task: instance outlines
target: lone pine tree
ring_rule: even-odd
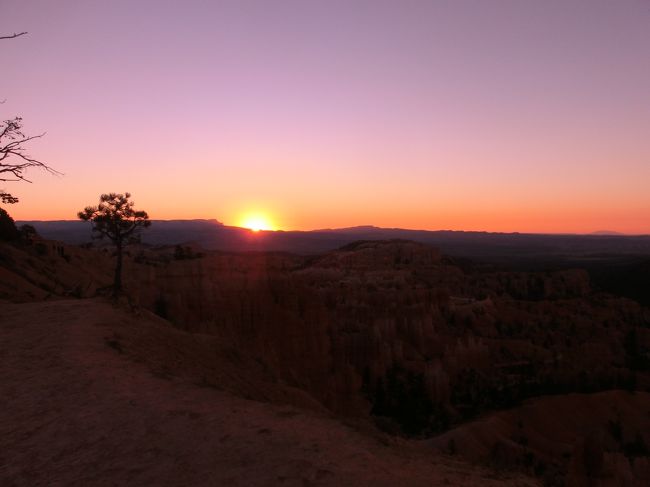
[[[113,296],[117,296],[122,290],[122,273],[123,249],[126,245],[140,241],[140,230],[151,225],[148,215],[145,211],[134,210],[134,202],[129,200],[131,194],[127,192],[123,194],[112,193],[102,194],[98,206],[89,206],[77,214],[81,220],[92,222],[93,238],[109,238],[116,248],[116,263],[113,286]]]

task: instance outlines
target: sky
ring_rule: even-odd
[[[58,177],[34,170],[26,174],[34,183],[0,183],[0,187],[20,197],[21,202],[6,208],[16,220],[74,219],[81,208],[97,203],[100,193],[129,191],[137,205],[155,219],[213,218],[234,226],[253,215],[268,219],[273,228],[303,230],[368,225],[405,228],[570,233],[609,230],[637,234],[650,232],[650,0],[233,0],[219,1],[111,0],[0,0],[0,35],[28,30],[28,36],[1,41],[0,114],[4,120],[20,114],[28,134],[47,133],[29,145],[29,153],[64,174]]]

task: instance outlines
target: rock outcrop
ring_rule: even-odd
[[[265,364],[279,381],[304,389],[337,414],[364,415],[383,409],[376,404],[387,392],[388,382],[416,381],[419,385],[409,392],[416,408],[425,405],[437,418],[423,421],[420,432],[429,434],[484,411],[512,406],[527,397],[558,392],[585,392],[625,387],[648,378],[630,369],[629,337],[633,330],[641,330],[648,318],[634,301],[593,293],[586,273],[582,270],[549,272],[466,271],[442,257],[434,248],[411,242],[389,241],[385,242],[360,242],[321,256],[305,257],[269,253],[238,254],[212,253],[199,258],[146,265],[132,264],[128,285],[142,305],[160,313],[184,329],[224,337]],[[644,333],[638,333],[644,351],[648,345]],[[394,391],[406,386],[392,383]]]

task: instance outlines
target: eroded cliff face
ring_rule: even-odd
[[[478,420],[468,422],[426,441],[429,446],[479,463],[490,464],[501,469],[522,470],[542,478],[545,485],[594,486],[642,486],[650,484],[650,460],[643,434],[650,430],[650,418],[647,414],[650,396],[647,392],[632,393],[617,390],[588,394],[573,394],[548,396],[527,400],[521,406],[485,415]]]
[[[327,254],[309,257],[268,253],[200,253],[194,248],[130,249],[124,278],[131,300],[171,320],[178,328],[218,336],[258,362],[279,383],[305,390],[334,413],[376,417],[390,431],[419,435],[433,434],[486,411],[511,407],[527,397],[548,394],[648,387],[649,313],[632,301],[592,291],[585,271],[535,272],[504,272],[462,265],[444,257],[434,248],[406,241],[359,242]],[[18,301],[43,299],[49,296],[91,296],[111,282],[112,262],[111,251],[89,250],[41,240],[22,248],[4,246],[1,254],[2,296]]]
[[[164,265],[134,266],[128,287],[133,290],[143,305],[159,312],[187,330],[214,334],[228,338],[274,371],[279,380],[304,388],[334,411],[349,414],[366,414],[371,407],[362,389],[383,376],[396,364],[411,363],[410,367],[422,373],[427,369],[433,389],[434,376],[441,365],[425,364],[450,346],[435,331],[446,320],[441,311],[448,306],[449,292],[432,282],[458,270],[443,263],[436,249],[408,242],[396,242],[386,244],[366,243],[322,256],[307,258],[276,254],[213,254],[197,259],[173,261]],[[470,356],[479,343],[459,340],[459,353]]]
[[[430,247],[411,242],[391,241],[387,242],[361,242],[321,256],[303,257],[279,254],[211,254],[195,259],[173,260],[163,264],[132,264],[127,285],[141,304],[165,316],[183,329],[222,336],[264,364],[280,381],[306,390],[333,412],[349,415],[374,415],[388,428],[412,434],[431,434],[482,412],[516,405],[521,399],[542,394],[626,387],[647,377],[631,371],[628,340],[630,333],[648,321],[640,306],[631,301],[593,293],[585,271],[526,273],[463,270]],[[645,344],[648,336],[638,337]]]
[[[109,249],[93,251],[55,241],[37,238],[17,245],[0,242],[0,298],[16,302],[25,302],[65,296],[81,298],[95,296],[99,290],[110,285],[113,265]]]

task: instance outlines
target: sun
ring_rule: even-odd
[[[241,227],[247,228],[255,232],[262,230],[274,230],[274,226],[270,219],[266,216],[261,214],[250,214],[243,217],[240,224]]]

